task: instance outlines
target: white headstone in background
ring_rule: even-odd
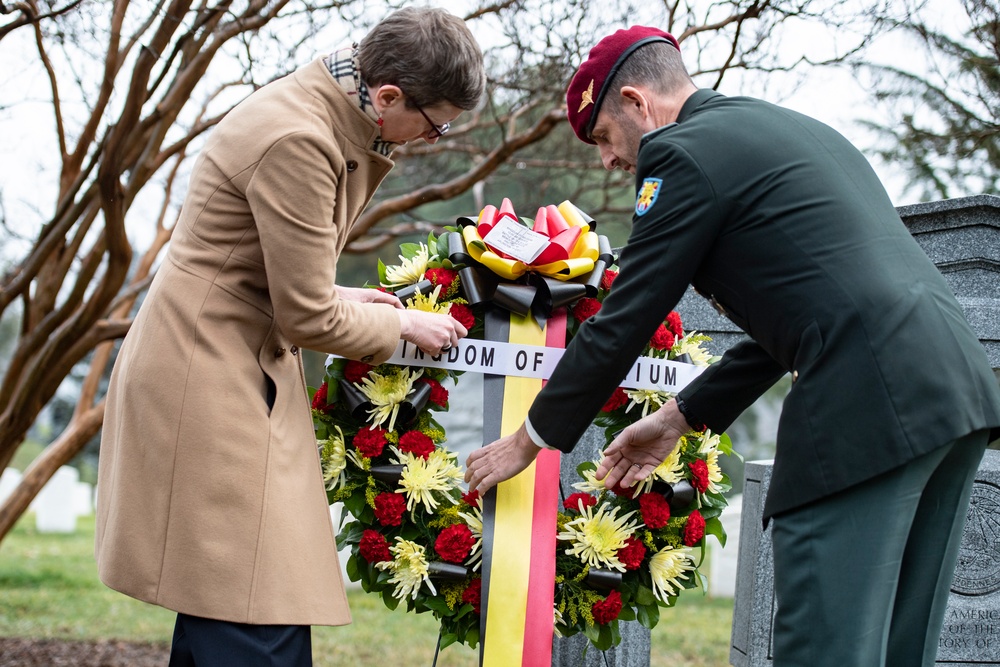
[[[36,525],[39,532],[58,533],[71,533],[76,531],[78,488],[80,484],[78,470],[68,466],[62,466],[56,471],[51,479],[39,493],[33,504],[36,512]]]
[[[722,547],[713,539],[710,543],[708,554],[710,565],[708,580],[708,591],[711,596],[716,597],[733,598],[735,594],[737,567],[739,550],[739,539],[742,514],[742,495],[737,495],[728,499],[729,505],[722,514],[720,518],[727,537],[726,547]]]
[[[0,475],[0,503],[4,503],[20,482],[22,478],[21,472],[13,468],[6,468]]]

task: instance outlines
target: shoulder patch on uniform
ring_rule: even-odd
[[[661,187],[662,179],[654,178],[646,178],[643,182],[638,194],[635,207],[635,214],[641,216],[648,212],[657,200]]]

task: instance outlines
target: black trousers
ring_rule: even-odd
[[[311,626],[277,625],[253,625],[202,618],[178,613],[172,643],[169,667],[312,667]]]

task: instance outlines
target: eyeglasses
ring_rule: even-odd
[[[450,123],[445,123],[441,125],[435,124],[419,105],[414,102],[410,98],[413,105],[431,126],[432,130],[427,135],[427,139],[433,139],[441,137],[450,130]]]

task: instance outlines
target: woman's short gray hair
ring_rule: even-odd
[[[432,106],[446,101],[461,109],[470,110],[478,105],[485,88],[485,74],[482,52],[463,20],[441,9],[411,7],[398,10],[381,21],[361,41],[358,48],[358,60],[361,77],[370,88],[388,84],[398,86],[407,97],[407,105]]]

